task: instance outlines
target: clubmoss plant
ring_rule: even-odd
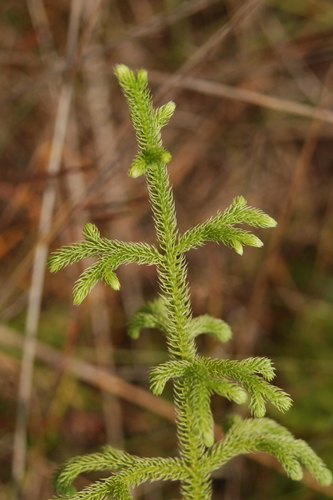
[[[164,333],[170,360],[153,368],[150,373],[151,391],[160,396],[168,380],[172,379],[177,420],[179,456],[170,458],[141,458],[108,446],[97,453],[72,459],[59,468],[54,477],[54,483],[59,499],[84,500],[103,500],[109,498],[128,500],[132,498],[131,490],[145,481],[168,480],[180,482],[181,497],[185,500],[207,500],[211,498],[211,474],[236,455],[261,451],[270,453],[280,461],[287,474],[294,480],[302,479],[302,465],[323,485],[329,485],[332,480],[331,474],[322,461],[304,441],[295,439],[287,429],[265,416],[268,401],[284,413],[291,405],[291,398],[284,392],[270,383],[274,376],[274,369],[269,358],[255,357],[239,361],[204,357],[197,352],[196,336],[203,333],[210,334],[223,343],[231,338],[231,329],[225,322],[207,315],[192,318],[185,252],[209,241],[221,242],[242,255],[244,245],[259,247],[263,244],[256,236],[245,230],[235,226],[239,224],[267,228],[275,226],[276,222],[262,211],[248,206],[243,197],[237,197],[227,209],[181,234],[178,230],[173,196],[166,166],[172,156],[163,148],[160,132],[172,116],[175,106],[171,101],[155,110],[147,84],[147,72],[141,69],[135,74],[124,65],[117,65],[115,73],[129,105],[131,120],[135,128],[139,150],[129,170],[129,175],[133,177],[145,175],[156,229],[157,245],[104,239],[93,224],[86,224],[83,230],[84,240],[63,248],[52,255],[49,262],[52,272],[87,257],[96,257],[97,261],[85,270],[75,284],[73,296],[75,304],[80,304],[99,279],[117,291],[121,287],[114,271],[122,264],[135,263],[156,266],[161,293],[159,298],[141,308],[134,316],[129,326],[129,336],[137,338],[142,328],[156,328]],[[209,400],[214,392],[238,404],[248,401],[253,418],[243,420],[237,416],[230,418],[225,426],[223,440],[214,440],[214,423]],[[112,473],[109,478],[95,482],[78,493],[71,484],[79,473],[106,469]]]

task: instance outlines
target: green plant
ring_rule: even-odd
[[[236,455],[260,451],[268,452],[278,459],[292,479],[302,479],[302,464],[324,485],[331,484],[332,476],[321,460],[305,442],[294,438],[289,431],[274,421],[265,417],[266,403],[270,402],[283,412],[291,406],[290,396],[269,383],[274,377],[274,369],[270,360],[263,358],[251,358],[238,361],[203,357],[198,354],[195,341],[197,334],[208,333],[225,343],[231,336],[231,329],[224,321],[205,315],[192,318],[187,278],[187,266],[184,253],[209,241],[222,242],[242,255],[244,245],[261,246],[262,242],[254,235],[234,225],[244,223],[256,227],[272,227],[276,225],[274,220],[259,210],[248,206],[242,197],[237,197],[227,209],[181,234],[177,228],[174,202],[166,167],[172,156],[162,147],[160,131],[174,113],[175,105],[170,102],[154,110],[148,88],[146,71],[140,70],[135,74],[123,65],[117,65],[115,72],[129,105],[131,118],[136,132],[139,149],[128,174],[134,178],[145,173],[157,237],[157,246],[143,243],[127,243],[103,238],[94,224],[87,224],[83,229],[84,240],[65,247],[50,257],[50,270],[55,271],[87,257],[97,257],[97,261],[84,271],[74,287],[74,304],[80,304],[99,279],[115,289],[119,289],[119,282],[114,272],[121,264],[132,263],[156,265],[161,289],[160,298],[141,308],[134,316],[129,327],[129,334],[135,339],[143,327],[158,328],[165,334],[170,360],[152,369],[150,375],[152,393],[160,395],[169,379],[173,380],[179,448],[179,456],[172,458],[141,458],[107,446],[101,452],[71,459],[56,472],[54,482],[59,498],[102,500],[110,497],[125,500],[132,498],[130,489],[145,481],[166,480],[180,480],[182,499],[202,500],[211,498],[211,473]],[[248,396],[250,409],[254,417],[244,420],[237,416],[229,419],[224,429],[224,439],[214,441],[214,422],[210,407],[210,398],[213,392],[239,404],[244,403]],[[93,470],[110,470],[113,474],[107,479],[96,482],[78,493],[70,483],[79,473]]]

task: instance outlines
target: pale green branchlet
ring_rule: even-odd
[[[168,480],[180,482],[181,497],[185,500],[209,500],[211,496],[211,474],[236,455],[261,451],[270,453],[280,461],[288,475],[295,480],[302,479],[302,465],[323,485],[331,484],[332,476],[321,460],[305,442],[294,438],[289,431],[277,423],[265,417],[267,401],[283,412],[291,407],[291,398],[284,392],[270,383],[274,376],[274,369],[270,360],[263,358],[251,358],[240,361],[203,357],[198,354],[195,339],[198,334],[212,334],[218,341],[225,342],[231,337],[230,327],[223,321],[207,315],[192,318],[187,277],[187,266],[184,253],[209,241],[221,242],[242,255],[244,245],[260,247],[262,242],[249,232],[234,226],[245,223],[250,226],[267,228],[277,225],[273,219],[257,209],[247,206],[243,197],[237,197],[230,207],[182,234],[178,232],[173,194],[170,187],[166,165],[172,156],[163,148],[160,131],[167,124],[176,106],[170,102],[154,110],[147,82],[147,72],[141,69],[135,74],[124,65],[117,65],[115,73],[129,105],[131,119],[136,132],[139,151],[130,168],[129,175],[135,177],[144,174],[146,178],[156,232],[157,244],[129,243],[103,238],[94,224],[87,224],[83,229],[84,240],[63,248],[51,256],[49,263],[52,272],[87,257],[96,257],[97,261],[83,272],[74,287],[74,304],[80,304],[99,279],[117,291],[121,287],[114,271],[122,264],[135,263],[156,266],[161,291],[160,298],[142,307],[134,316],[129,326],[129,334],[136,339],[142,328],[160,329],[165,335],[170,360],[152,369],[150,375],[151,389],[154,394],[160,395],[169,379],[173,381],[179,449],[179,456],[174,458],[144,458],[133,456],[108,446],[97,453],[72,459],[59,468],[55,475],[54,484],[58,494],[57,499],[85,500],[132,499],[131,490],[144,481]],[[243,420],[236,416],[227,422],[224,438],[216,442],[214,436],[214,422],[209,401],[214,393],[241,405],[248,399],[253,418]],[[109,478],[95,482],[78,493],[71,484],[79,473],[106,469],[112,473]]]

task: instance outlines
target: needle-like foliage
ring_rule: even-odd
[[[169,379],[173,382],[179,447],[179,458],[144,458],[133,456],[109,446],[94,454],[72,459],[59,468],[54,477],[54,484],[58,494],[57,499],[84,500],[102,500],[110,498],[128,500],[132,498],[131,490],[144,481],[168,480],[179,481],[183,500],[209,500],[211,496],[211,473],[239,454],[263,451],[271,454],[279,460],[290,478],[298,480],[302,478],[302,466],[306,467],[321,484],[328,485],[332,480],[331,474],[320,459],[305,442],[294,438],[288,430],[264,416],[268,402],[285,412],[291,405],[291,398],[284,392],[270,383],[275,374],[271,361],[266,358],[251,358],[240,361],[203,357],[198,354],[195,339],[202,333],[213,335],[218,341],[225,342],[231,338],[231,328],[223,320],[206,315],[192,318],[185,253],[209,241],[221,242],[241,255],[245,245],[260,247],[262,243],[255,235],[237,226],[238,224],[266,228],[275,226],[275,221],[260,210],[248,206],[243,197],[237,197],[228,208],[180,235],[178,230],[173,196],[166,167],[172,156],[163,148],[160,131],[167,124],[176,107],[172,102],[155,109],[147,84],[147,73],[143,70],[134,73],[124,65],[117,65],[115,72],[129,105],[131,119],[136,132],[139,151],[132,164],[129,173],[133,178],[145,173],[156,231],[157,245],[109,240],[101,236],[95,225],[87,224],[83,229],[84,240],[63,248],[50,257],[49,264],[52,272],[86,258],[96,257],[96,261],[83,272],[75,284],[73,295],[74,303],[80,304],[99,279],[117,291],[120,285],[115,272],[121,264],[134,263],[156,266],[161,292],[158,299],[140,308],[129,324],[129,335],[137,339],[142,328],[154,328],[165,334],[170,360],[153,368],[150,373],[151,389],[154,394],[160,395]],[[214,436],[214,422],[209,401],[215,393],[240,405],[249,400],[249,407],[254,418],[243,420],[235,416],[226,423],[224,438],[216,442]],[[71,483],[80,472],[110,470],[110,478],[95,482],[78,493]]]

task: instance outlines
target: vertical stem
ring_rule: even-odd
[[[183,255],[177,255],[176,245],[178,233],[174,201],[165,164],[160,163],[148,169],[146,177],[154,219],[157,237],[162,253],[163,258],[162,263],[158,267],[158,272],[161,289],[164,295],[169,319],[168,343],[171,357],[190,360],[194,358],[196,354],[195,344],[189,333],[189,322],[191,318],[190,297],[187,282],[187,268],[185,259]]]
[[[158,243],[160,247],[160,262],[157,267],[161,290],[165,303],[168,319],[166,334],[169,354],[172,360],[193,361],[197,355],[196,346],[191,334],[191,323],[192,319],[189,290],[187,282],[187,266],[184,254],[180,254],[177,247],[179,238],[174,200],[164,159],[169,154],[163,149],[160,131],[169,119],[168,115],[172,110],[153,109],[151,96],[147,86],[147,74],[142,70],[135,75],[123,65],[116,67],[116,74],[129,104],[131,120],[136,131],[139,153],[130,170],[131,174],[135,177],[145,172]],[[195,387],[187,380],[177,379],[174,383],[174,400],[177,416],[177,432],[181,457],[186,464],[190,473],[182,485],[183,498],[189,500],[210,500],[210,482],[209,475],[203,471],[202,459],[205,453],[205,448],[200,435],[197,431],[193,404]]]
[[[165,164],[159,163],[153,167],[149,167],[146,173],[147,184],[150,197],[157,237],[163,256],[162,262],[158,267],[158,272],[161,289],[165,298],[169,322],[167,335],[170,358],[185,360],[193,360],[196,355],[196,345],[190,334],[191,307],[189,291],[187,281],[187,268],[184,254],[178,255],[176,246],[178,237],[178,233],[174,200],[169,181],[168,173]],[[177,416],[177,431],[181,456],[192,470],[191,476],[182,485],[183,498],[202,500],[210,498],[210,479],[208,475],[202,472],[200,465],[205,449],[201,439],[195,432],[193,411],[191,405],[191,393],[193,389],[186,383],[177,379],[174,383],[174,400]]]

